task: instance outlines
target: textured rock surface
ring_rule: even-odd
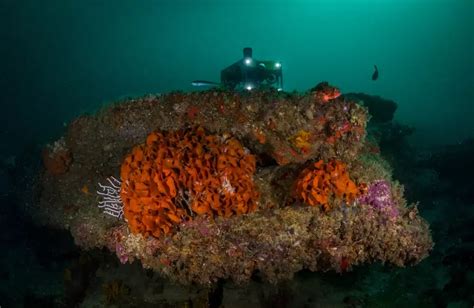
[[[162,96],[151,96],[125,101],[104,109],[96,115],[79,117],[70,124],[64,138],[64,146],[71,155],[71,163],[63,174],[42,173],[38,184],[39,202],[36,215],[42,222],[70,230],[77,244],[84,248],[107,247],[124,263],[139,259],[145,268],[150,268],[184,284],[190,283],[209,284],[220,278],[229,278],[240,283],[247,282],[257,270],[264,279],[274,282],[292,277],[295,272],[305,268],[315,271],[333,270],[343,272],[363,263],[385,262],[400,266],[415,264],[427,256],[433,244],[427,223],[418,215],[416,207],[407,205],[403,195],[403,187],[391,179],[390,169],[365,140],[367,110],[349,100],[310,91],[304,95],[273,92],[259,92],[237,93],[211,90],[197,93],[173,93]],[[257,169],[253,179],[259,192],[258,208],[254,212],[227,218],[202,216],[180,223],[175,231],[157,238],[131,233],[126,221],[105,215],[97,206],[100,199],[96,192],[99,183],[111,176],[120,177],[120,167],[128,153],[137,145],[144,143],[148,134],[155,130],[170,131],[198,125],[215,135],[231,134],[257,158]],[[343,161],[352,180],[357,184],[370,185],[379,181],[389,182],[392,211],[391,216],[370,204],[365,204],[362,197],[348,205],[345,199],[333,198],[329,200],[331,210],[325,212],[319,207],[311,207],[295,198],[294,186],[300,172],[310,164],[318,160],[329,161],[331,158]]]

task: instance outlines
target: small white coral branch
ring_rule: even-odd
[[[117,218],[122,219],[123,215],[123,203],[120,197],[121,181],[112,176],[106,179],[110,185],[105,185],[98,183],[102,191],[97,191],[97,194],[103,198],[99,203],[98,207],[103,209],[103,213],[104,213]]]
[[[235,193],[235,187],[232,186],[227,176],[224,176],[221,183],[221,191],[225,191],[224,192],[229,194],[232,195]]]

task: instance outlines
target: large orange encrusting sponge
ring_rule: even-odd
[[[145,144],[136,146],[123,162],[121,169],[122,188],[121,197],[124,204],[124,215],[132,232],[158,237],[162,234],[168,234],[176,224],[191,219],[196,215],[222,216],[226,217],[250,212],[256,209],[259,195],[253,182],[253,176],[256,166],[255,158],[234,138],[229,135],[219,136],[206,134],[202,127],[172,132],[153,132],[148,136]]]
[[[319,160],[307,168],[303,170],[297,180],[295,190],[296,196],[311,206],[322,206],[325,211],[330,210],[330,200],[332,197],[343,200],[348,204],[352,203],[361,193],[364,186],[357,186],[350,178],[346,169],[346,165],[342,162],[337,160],[332,160],[325,164],[323,160]]]

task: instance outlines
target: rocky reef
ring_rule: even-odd
[[[208,285],[222,279],[230,279],[238,283],[247,283],[255,274],[272,283],[290,278],[300,270],[345,272],[360,264],[378,262],[402,266],[416,264],[427,256],[433,245],[428,225],[419,215],[415,204],[408,204],[404,197],[403,186],[392,178],[390,166],[380,157],[376,143],[366,140],[367,109],[349,98],[340,96],[339,89],[322,82],[304,94],[278,92],[271,90],[236,92],[222,90],[188,93],[175,92],[165,95],[153,95],[119,102],[93,115],[81,116],[70,123],[64,137],[46,148],[43,154],[44,168],[37,185],[38,204],[34,214],[42,223],[70,230],[77,245],[85,249],[106,247],[123,263],[139,260],[142,265],[183,284],[194,283]]]

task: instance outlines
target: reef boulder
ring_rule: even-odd
[[[67,160],[67,172],[45,172],[40,175],[38,188],[41,192],[35,216],[45,223],[70,230],[77,244],[83,248],[106,247],[123,263],[139,259],[144,266],[182,283],[210,284],[222,278],[229,278],[240,283],[248,282],[257,270],[264,279],[273,282],[288,279],[301,270],[345,272],[362,263],[380,262],[403,266],[417,263],[427,256],[433,244],[428,225],[419,215],[416,206],[408,205],[403,195],[403,186],[391,178],[390,169],[380,156],[372,151],[365,139],[368,114],[366,108],[339,94],[339,89],[322,82],[304,94],[289,94],[271,90],[244,92],[218,90],[190,93],[173,93],[127,100],[109,107],[97,114],[78,118],[70,124],[63,139],[73,160]]]

